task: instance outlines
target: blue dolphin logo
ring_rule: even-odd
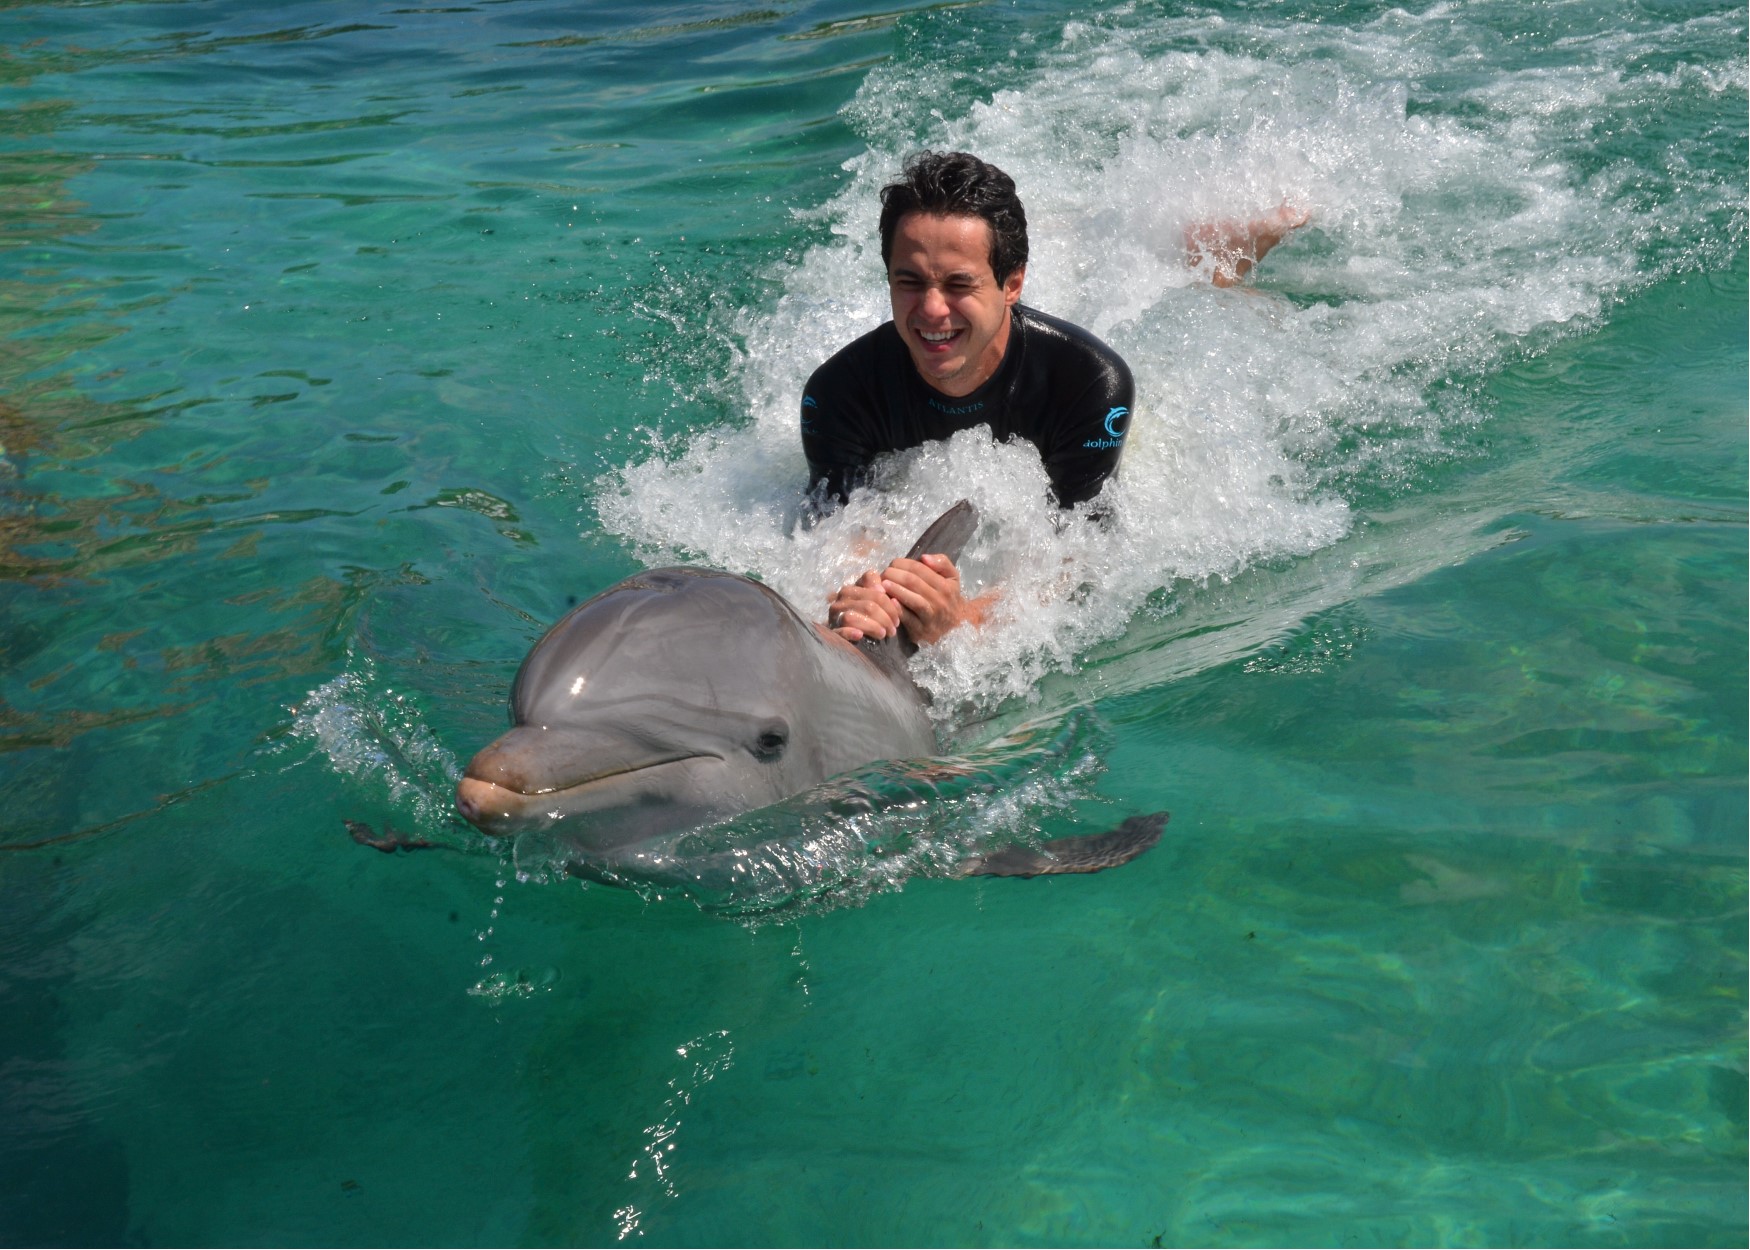
[[[1123,432],[1115,427],[1115,423],[1128,416],[1130,410],[1126,407],[1120,406],[1111,408],[1104,420],[1104,426],[1107,434],[1114,439],[1119,439],[1123,437]]]

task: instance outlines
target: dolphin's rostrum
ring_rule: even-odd
[[[925,697],[911,679],[904,659],[914,649],[902,634],[856,646],[804,618],[775,591],[746,577],[705,569],[675,566],[634,575],[576,607],[538,641],[520,668],[510,697],[513,728],[475,756],[457,787],[457,811],[489,836],[545,831],[573,872],[626,884],[626,865],[651,859],[640,851],[679,832],[776,803],[837,775],[879,760],[925,758],[937,750]],[[1007,875],[1094,871],[1132,858],[1157,842],[1165,815],[1134,818],[1112,833],[969,857],[962,872]],[[970,502],[960,501],[927,530],[909,554],[939,552],[956,560],[978,524]]]

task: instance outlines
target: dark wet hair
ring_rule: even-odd
[[[990,265],[999,285],[1028,261],[1027,220],[1012,179],[1004,171],[968,153],[923,151],[906,158],[901,178],[881,189],[882,209],[879,226],[883,264],[890,267],[894,234],[901,219],[909,213],[977,217],[988,223],[992,235]]]

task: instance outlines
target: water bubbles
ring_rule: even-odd
[[[796,961],[797,970],[792,980],[800,992],[806,1004],[811,995],[812,991],[808,978],[812,970],[803,948],[800,928],[798,928],[795,943],[790,952],[791,957]]]
[[[467,990],[468,995],[495,1003],[527,998],[539,993],[551,992],[561,981],[561,973],[556,967],[546,967],[533,970],[521,969],[511,973],[498,972],[482,979]]]
[[[645,1144],[630,1166],[627,1180],[639,1180],[641,1162],[648,1161],[653,1174],[652,1179],[665,1197],[671,1199],[679,1195],[673,1174],[674,1156],[679,1144],[676,1139],[681,1127],[680,1110],[691,1104],[707,1084],[732,1065],[735,1049],[728,1030],[715,1030],[696,1037],[676,1048],[678,1057],[692,1060],[689,1070],[667,1082],[669,1096],[662,1102],[660,1119],[644,1128]],[[637,1206],[627,1205],[614,1213],[618,1236],[621,1241],[638,1231],[639,1213]]]
[[[642,1216],[637,1207],[629,1205],[616,1210],[613,1214],[616,1231],[616,1240],[623,1241],[638,1231]],[[629,1179],[636,1179],[636,1168],[629,1174]]]

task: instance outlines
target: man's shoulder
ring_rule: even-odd
[[[811,392],[818,387],[826,387],[843,381],[854,380],[877,371],[887,364],[894,348],[902,346],[891,321],[887,321],[846,344],[815,369],[809,379],[805,390]]]
[[[1115,367],[1128,372],[1128,367],[1120,354],[1109,345],[1089,331],[1066,320],[1044,313],[1027,305],[1016,305],[1016,315],[1026,328],[1029,349],[1062,354],[1073,358],[1078,356],[1108,368]]]

